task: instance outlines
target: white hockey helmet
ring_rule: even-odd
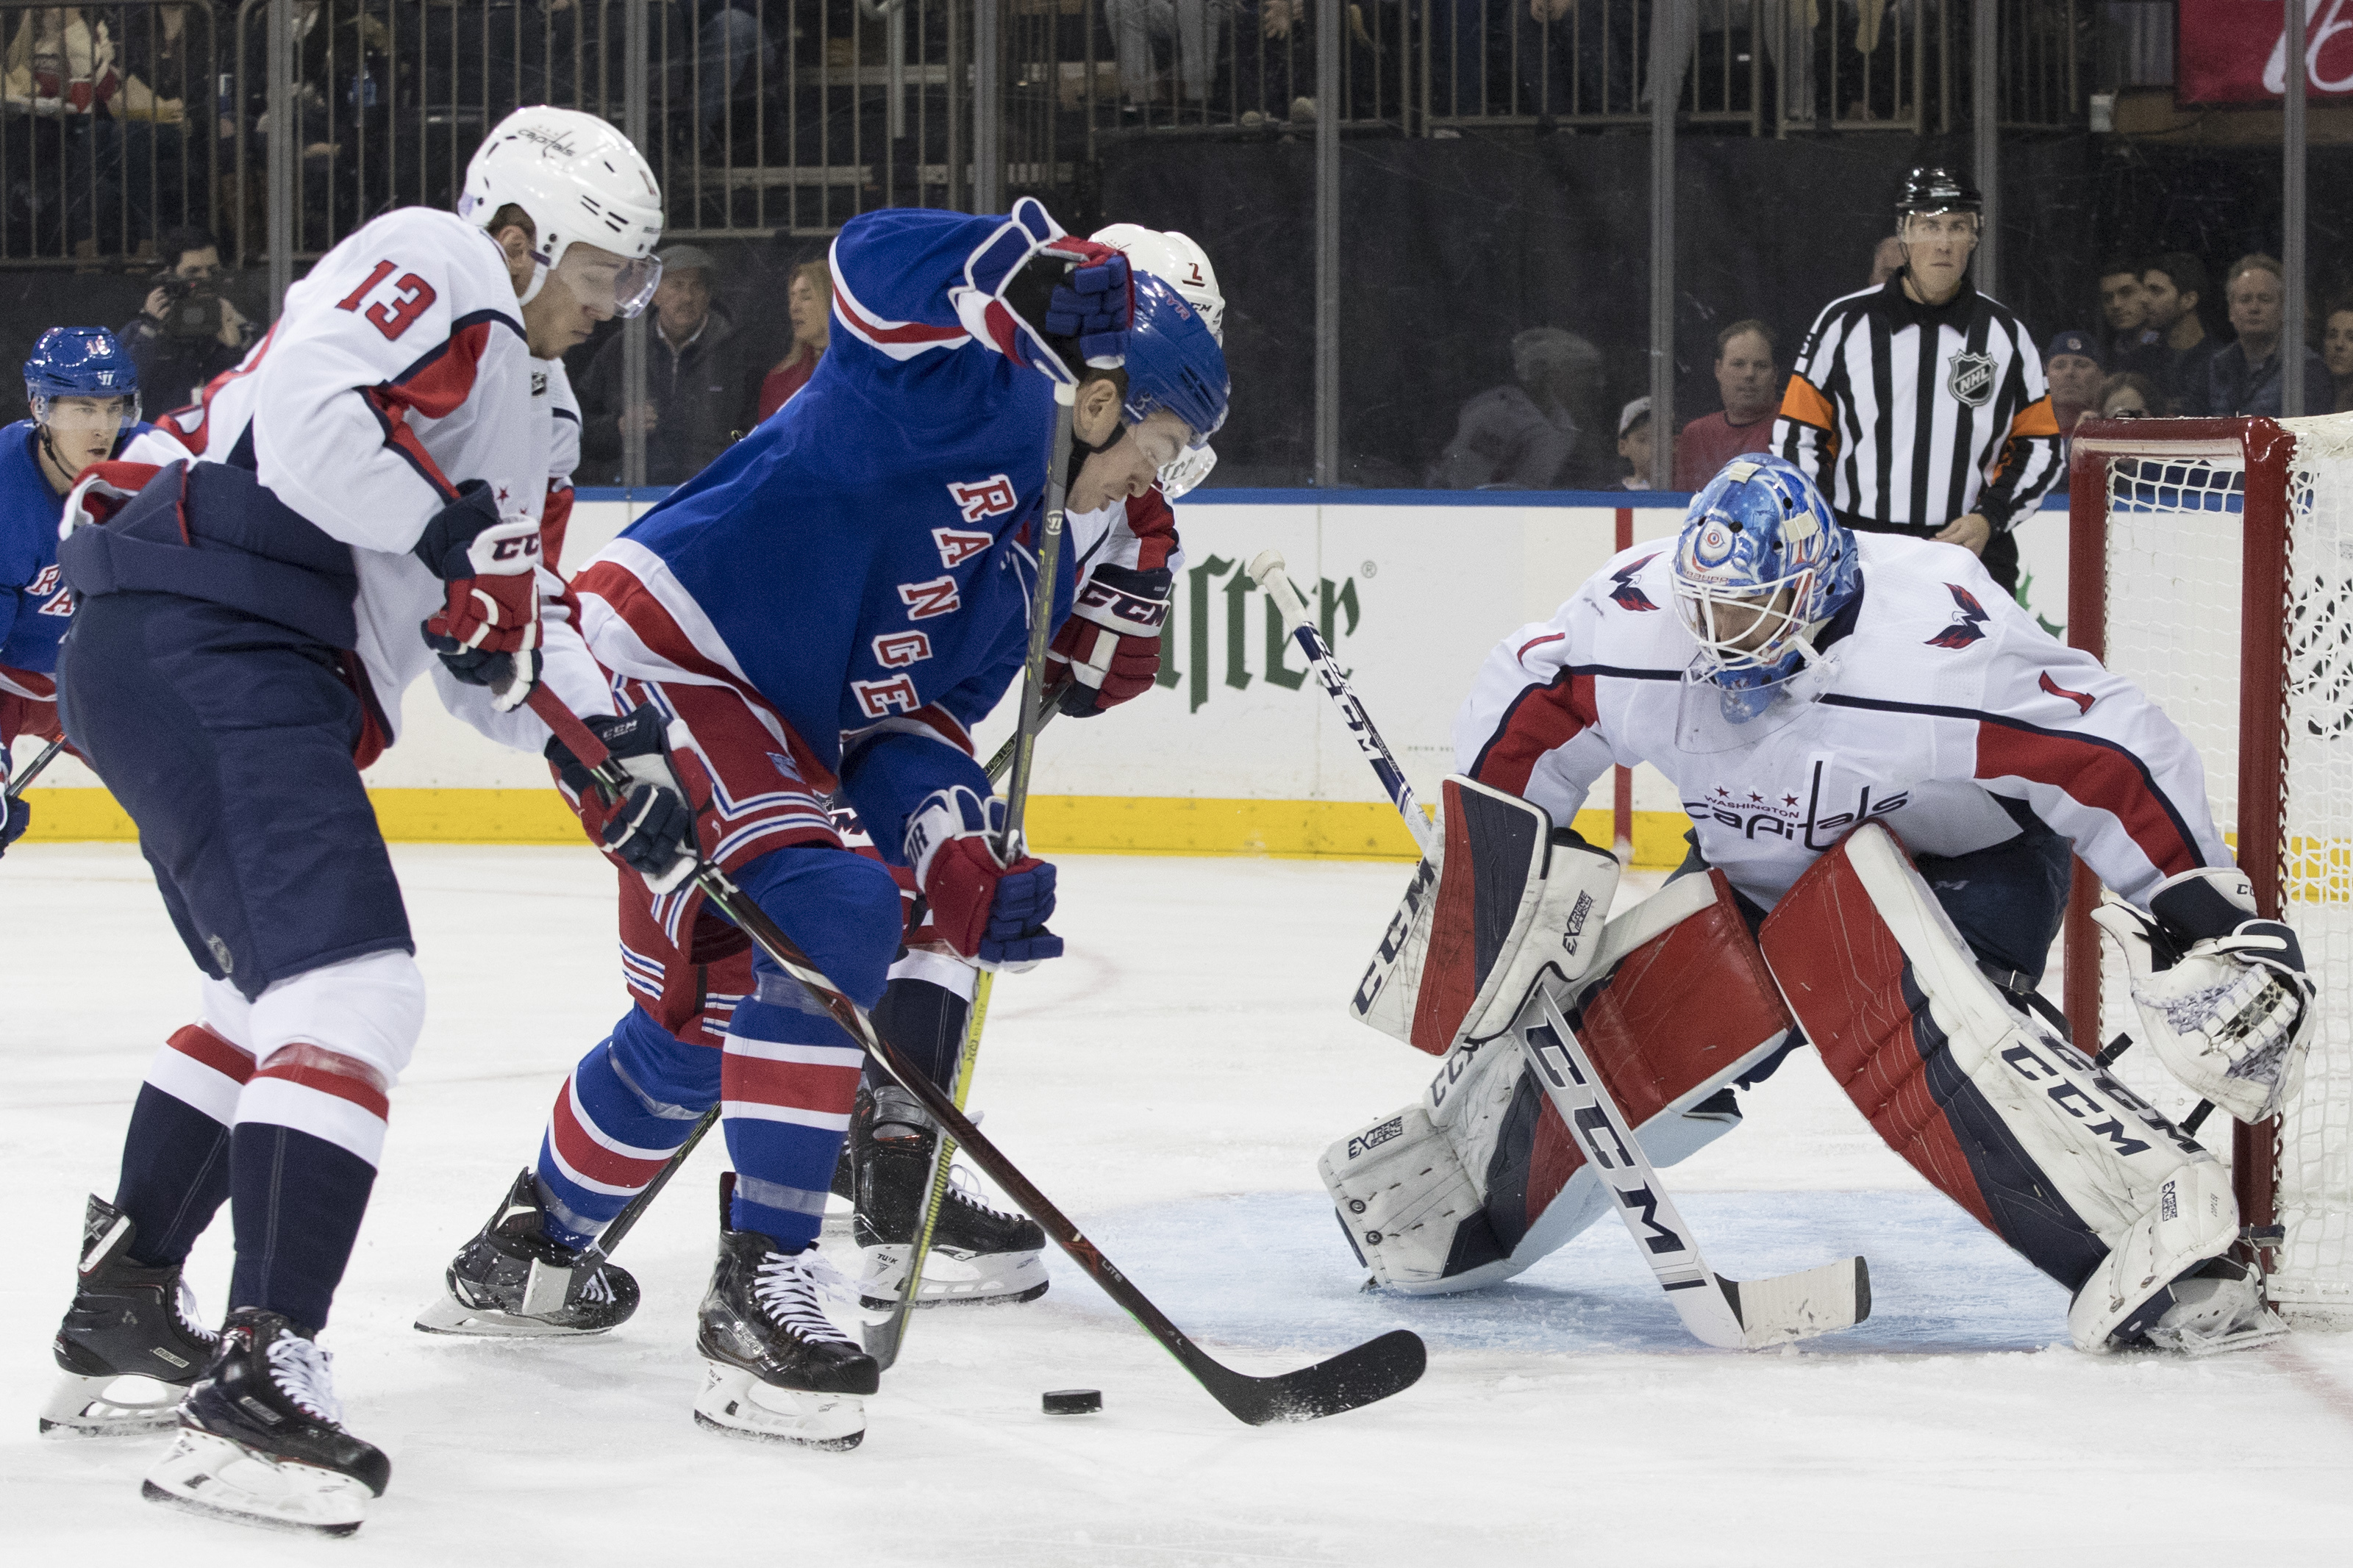
[[[457,210],[460,216],[487,230],[499,211],[511,203],[529,213],[536,228],[535,277],[523,300],[533,298],[573,243],[584,242],[622,257],[627,263],[615,285],[615,313],[633,318],[650,301],[661,270],[652,253],[659,240],[664,218],[659,188],[646,160],[622,132],[599,116],[543,104],[516,109],[495,126],[472,155]]]
[[[1214,338],[1223,346],[1222,321],[1225,304],[1212,264],[1200,246],[1180,231],[1157,231],[1130,222],[1111,225],[1091,235],[1091,239],[1126,253],[1134,265],[1166,280],[1199,312]]]

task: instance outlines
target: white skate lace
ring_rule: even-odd
[[[963,1165],[955,1165],[951,1168],[950,1182],[956,1194],[970,1206],[996,1218],[1008,1220],[1018,1217],[1014,1212],[999,1207],[985,1196],[976,1178]]]
[[[807,1340],[854,1345],[824,1313],[820,1300],[825,1297],[855,1303],[859,1293],[856,1286],[812,1247],[799,1254],[767,1253],[754,1279],[754,1295],[774,1322]]]
[[[267,1352],[272,1380],[283,1394],[315,1418],[340,1426],[342,1410],[331,1384],[332,1355],[319,1349],[314,1342],[283,1334],[270,1342]]]
[[[178,1282],[174,1300],[174,1313],[181,1329],[196,1342],[208,1347],[217,1346],[218,1333],[201,1321],[198,1304],[192,1288],[183,1277]]]

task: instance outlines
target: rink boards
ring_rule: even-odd
[[[1430,799],[1453,762],[1451,723],[1481,660],[1514,627],[1546,618],[1620,546],[1672,535],[1684,498],[1600,493],[1354,491],[1334,503],[1312,490],[1207,490],[1179,506],[1187,563],[1177,578],[1159,687],[1103,722],[1058,723],[1040,748],[1030,819],[1033,842],[1056,851],[1409,858],[1411,843],[1246,568],[1261,551],[1277,549],[1419,793]],[[398,841],[571,843],[579,832],[536,758],[494,747],[442,710],[427,681],[406,694],[399,742],[366,773],[387,837]],[[36,840],[130,839],[132,826],[85,768],[60,761],[33,793]],[[2065,604],[2063,513],[2045,511],[2023,531],[2028,601],[2057,630]],[[1634,841],[1637,864],[1672,864],[1687,821],[1661,775],[1636,770]],[[649,504],[615,491],[586,491],[572,516],[566,562],[583,563]],[[1590,837],[1609,839],[1609,795],[1602,790],[1577,826]],[[976,733],[984,757],[1010,731],[1010,703]]]

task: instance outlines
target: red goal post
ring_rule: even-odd
[[[2231,1158],[2244,1226],[2283,1225],[2285,1237],[2271,1257],[2274,1298],[2293,1313],[2353,1316],[2353,416],[2303,419],[2085,420],[2071,447],[2067,639],[2142,686],[2198,747],[2206,763],[2209,804],[2252,884],[2260,910],[2295,926],[2320,984],[2321,1018],[2301,1089],[2275,1122],[2234,1128]],[[2088,1052],[2124,1031],[2138,1035],[2115,959],[2105,955],[2089,916],[2100,887],[2079,862],[2065,929],[2064,1003],[2076,1040]],[[2117,1061],[2117,1076],[2179,1121],[2194,1101],[2143,1047]]]

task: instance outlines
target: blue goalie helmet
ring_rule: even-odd
[[[1129,425],[1140,425],[1151,413],[1165,408],[1188,426],[1187,447],[1202,447],[1224,423],[1228,411],[1229,379],[1221,348],[1198,310],[1165,280],[1145,272],[1134,274],[1134,314],[1124,359],[1127,385],[1122,412]]]
[[[109,330],[91,327],[53,327],[39,338],[24,367],[26,395],[36,423],[47,424],[51,400],[63,396],[128,399],[120,425],[126,429],[140,418],[137,366]]]
[[[1672,576],[1676,612],[1699,646],[1697,673],[1721,689],[1724,717],[1738,724],[1762,714],[1811,654],[1810,627],[1831,617],[1854,598],[1859,584],[1854,535],[1838,522],[1811,479],[1784,459],[1755,453],[1731,461],[1694,500],[1677,541]]]

